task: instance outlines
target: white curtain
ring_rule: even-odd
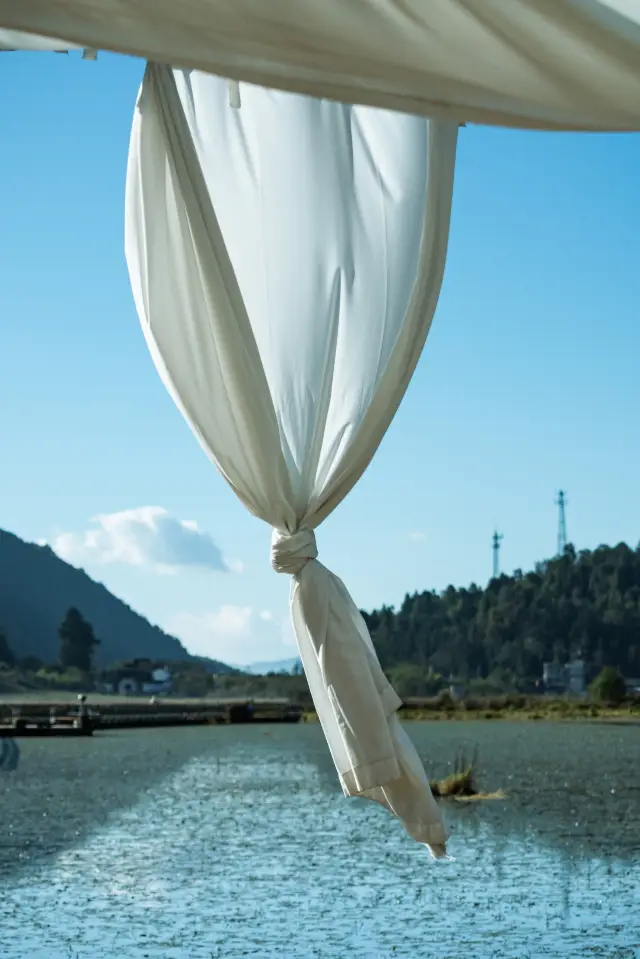
[[[640,0],[348,0],[146,0],[0,0],[0,28],[62,38],[83,47],[118,51],[177,66],[195,68],[254,83],[352,103],[363,103],[464,122],[553,129],[640,129]]]
[[[438,299],[446,256],[457,133],[456,125],[235,84],[207,75],[148,65],[136,110],[130,147],[126,204],[126,253],[136,304],[149,348],[161,378],[212,460],[248,509],[273,527],[271,558],[276,571],[293,575],[290,609],[309,687],[346,795],[373,798],[399,817],[415,840],[426,843],[435,855],[444,855],[446,832],[421,764],[395,713],[401,703],[382,671],[362,617],[341,581],[318,562],[314,530],[349,492],[367,466],[396,411],[423,347]]]

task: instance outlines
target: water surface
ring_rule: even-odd
[[[203,959],[244,956],[291,959],[373,959],[379,957],[458,959],[531,959],[542,957],[640,957],[640,727],[506,722],[446,723],[409,724],[408,729],[433,775],[445,775],[456,753],[478,747],[480,786],[507,789],[506,801],[447,806],[455,863],[434,863],[388,814],[370,802],[343,799],[319,726],[221,727],[105,733],[88,740],[21,740],[21,762],[16,772],[0,772],[0,955],[5,959]]]

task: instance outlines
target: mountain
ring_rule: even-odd
[[[48,547],[25,542],[13,534],[0,529],[0,627],[6,634],[9,645],[18,659],[28,655],[36,656],[46,662],[57,662],[59,649],[58,628],[68,609],[74,605],[91,624],[101,642],[96,651],[96,665],[104,666],[114,662],[134,658],[147,658],[170,661],[190,661],[194,659],[177,639],[153,625],[85,573],[63,561]],[[219,672],[229,671],[223,664],[216,664]]]
[[[299,656],[284,660],[254,663],[247,666],[239,667],[243,672],[255,675],[265,675],[268,673],[292,673],[294,669],[301,668],[301,661]]]

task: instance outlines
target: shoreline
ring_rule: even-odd
[[[459,722],[482,721],[515,722],[540,722],[571,723],[580,722],[588,724],[599,723],[609,725],[640,725],[640,712],[637,708],[625,710],[614,709],[608,710],[600,710],[593,715],[585,711],[575,712],[523,710],[446,710],[400,710],[398,715],[402,722]],[[303,713],[302,722],[318,722],[317,715],[312,711]]]
[[[203,722],[232,722],[288,720],[313,723],[319,721],[311,703],[298,697],[282,698],[236,696],[193,698],[176,696],[160,697],[154,700],[140,696],[122,697],[89,692],[86,703],[89,713],[101,717],[103,728],[125,727],[131,719],[133,725],[185,725],[197,719]],[[575,722],[617,725],[640,725],[640,701],[636,699],[615,705],[575,699],[545,699],[506,694],[500,697],[474,698],[458,700],[440,697],[418,701],[407,700],[397,713],[403,722],[459,722],[480,721],[537,722]],[[0,694],[0,723],[9,724],[12,711],[26,718],[36,713],[48,716],[50,709],[56,709],[59,715],[76,712],[78,695],[70,692],[39,691],[25,694]]]

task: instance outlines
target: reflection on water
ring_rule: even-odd
[[[25,742],[20,769],[0,779],[0,938],[2,959],[211,959],[215,957],[314,957],[480,959],[593,956],[627,959],[640,955],[640,728],[484,723],[410,725],[411,736],[438,776],[461,748],[479,746],[482,787],[508,789],[506,802],[459,805],[450,810],[454,863],[434,863],[381,808],[342,797],[318,726],[256,728],[240,727],[119,733],[85,742]]]

